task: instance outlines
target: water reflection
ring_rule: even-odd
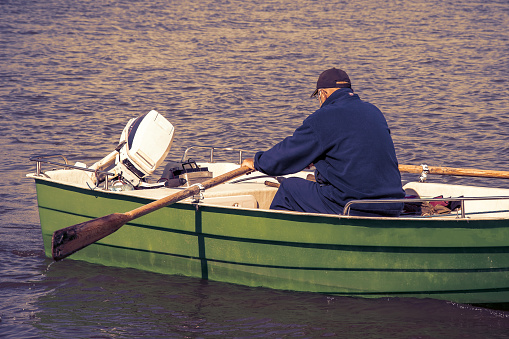
[[[247,287],[175,276],[166,276],[126,269],[111,268],[64,260],[51,267],[46,274],[45,285],[52,291],[38,298],[36,318],[37,326],[43,334],[70,333],[77,337],[99,335],[130,337],[148,336],[233,337],[329,337],[346,336],[350,338],[385,337],[396,337],[403,338],[420,333],[430,337],[459,337],[459,333],[482,336],[483,330],[478,325],[491,324],[502,333],[509,329],[507,315],[503,312],[432,300],[404,299],[376,299],[372,300],[329,296],[310,293],[298,293]]]

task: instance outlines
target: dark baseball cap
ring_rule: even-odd
[[[350,88],[351,84],[350,79],[346,72],[340,69],[332,68],[321,73],[319,77],[317,82],[316,89],[311,96],[312,97],[316,95],[319,89],[326,88]]]

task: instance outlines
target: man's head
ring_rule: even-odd
[[[316,89],[310,97],[315,97],[320,89],[336,88],[351,88],[351,84],[350,79],[346,72],[340,69],[332,68],[321,73],[319,77],[317,82]]]

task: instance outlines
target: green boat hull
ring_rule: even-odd
[[[161,209],[128,223],[111,235],[73,254],[69,258],[108,266],[125,267],[172,275],[182,275],[250,286],[358,297],[412,297],[441,299],[464,303],[509,303],[509,223],[508,219],[471,220],[420,218],[357,218],[290,213],[178,203]],[[51,239],[53,232],[64,227],[116,212],[125,212],[148,203],[148,199],[101,191],[84,189],[36,178],[39,211],[46,257],[51,257]]]

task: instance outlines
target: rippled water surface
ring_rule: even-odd
[[[509,338],[509,312],[430,300],[398,299],[360,299],[266,290],[66,261],[55,263],[43,257],[34,185],[23,176],[35,168],[27,159],[34,154],[59,152],[91,164],[114,149],[126,121],[156,108],[174,124],[177,133],[169,158],[178,159],[187,146],[198,144],[264,150],[291,133],[318,105],[309,97],[320,72],[335,65],[349,72],[355,92],[382,109],[390,125],[400,164],[509,170],[509,5],[506,0],[408,1],[242,1],[238,0],[170,1],[63,1],[0,0],[0,158],[3,177],[0,186],[0,338],[232,337],[457,338]],[[509,188],[508,180],[443,177],[435,181]]]

